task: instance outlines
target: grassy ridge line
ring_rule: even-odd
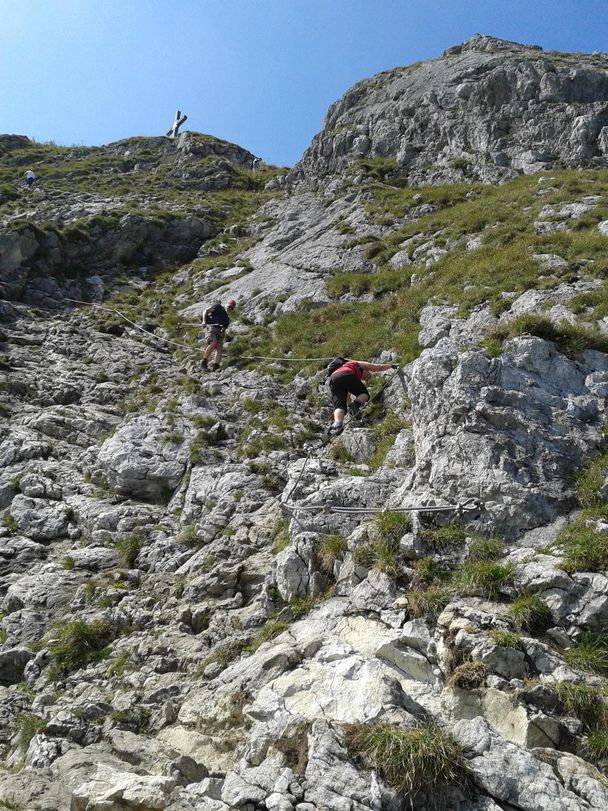
[[[286,169],[264,164],[255,172],[233,164],[220,155],[195,156],[178,153],[169,140],[157,138],[132,138],[102,147],[69,147],[37,143],[0,155],[0,215],[11,214],[23,200],[16,190],[26,168],[34,168],[40,188],[51,192],[92,193],[113,198],[127,198],[124,213],[133,213],[131,197],[135,196],[156,197],[156,204],[161,208],[163,203],[180,204],[187,208],[206,206],[220,213],[227,205],[235,210],[235,200],[230,199],[239,190],[245,192],[256,191],[261,193],[266,183]],[[197,191],[197,186],[216,171],[225,175],[230,188],[205,191]],[[202,134],[190,133],[190,138],[196,142],[213,141],[228,143]],[[238,221],[241,212],[237,212],[230,224]],[[258,206],[265,202],[263,198],[258,201]],[[183,177],[188,171],[192,177]],[[130,154],[124,155],[125,147]]]

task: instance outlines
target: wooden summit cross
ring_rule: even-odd
[[[166,136],[173,138],[177,136],[179,128],[187,119],[186,114],[182,115],[178,109],[175,115],[175,119],[171,128],[167,131]]]

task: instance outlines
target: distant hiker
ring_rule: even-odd
[[[225,332],[230,322],[230,318],[228,314],[233,311],[236,306],[236,301],[230,298],[226,303],[225,307],[218,301],[203,311],[203,322],[209,329],[209,334],[210,342],[205,351],[202,362],[203,368],[215,371],[220,368]],[[208,366],[209,359],[215,351],[215,362]]]
[[[254,171],[258,171],[261,162],[261,158],[258,157],[254,157],[252,161],[252,170]]]
[[[332,395],[332,400],[334,407],[334,423],[328,430],[328,434],[336,436],[343,432],[343,423],[346,412],[349,395],[353,398],[351,403],[348,407],[349,414],[356,419],[360,419],[360,410],[369,400],[369,393],[363,381],[368,379],[370,372],[383,371],[399,367],[395,363],[377,364],[338,357],[328,365],[328,381]]]
[[[33,171],[27,170],[23,175],[25,185],[29,188],[31,188],[35,181],[36,177]]]

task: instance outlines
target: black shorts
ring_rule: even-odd
[[[347,394],[349,393],[355,396],[366,393],[369,397],[369,393],[363,382],[353,374],[349,372],[344,373],[337,373],[331,376],[329,380],[329,384],[332,395],[332,401],[335,408],[347,409]]]
[[[216,325],[208,325],[209,335],[209,341],[216,343],[222,343],[224,336],[224,328],[220,326]]]

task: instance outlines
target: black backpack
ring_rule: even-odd
[[[205,324],[210,325],[216,324],[226,328],[230,321],[225,309],[218,301],[210,307],[205,318]]]
[[[328,378],[338,369],[347,362],[347,358],[340,356],[336,356],[331,359],[326,368],[327,378]]]

